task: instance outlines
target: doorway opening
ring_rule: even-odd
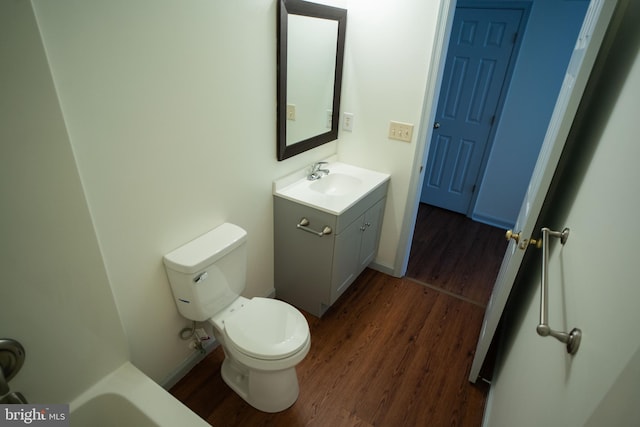
[[[432,136],[430,143],[420,201],[425,203],[468,215],[473,211],[473,201],[480,186],[507,93],[525,31],[530,4],[522,3],[508,7],[481,2],[458,4],[455,12],[447,52]]]
[[[420,203],[406,277],[421,284],[486,309],[508,243],[504,238],[504,231],[473,220],[465,215],[425,204]]]
[[[526,26],[522,35],[520,49],[511,74],[511,80],[500,93],[501,99],[496,110],[500,117],[492,120],[493,126],[489,134],[493,144],[483,155],[477,175],[467,186],[473,186],[470,207],[460,210],[444,206],[445,209],[461,212],[473,220],[504,230],[513,226],[521,204],[543,140],[576,39],[581,27],[589,2],[553,2],[546,0],[535,0],[526,3],[530,6]],[[431,143],[425,148],[426,154],[425,182],[419,195],[421,201],[419,210],[423,209],[423,203],[434,206],[440,206],[423,198],[424,193],[429,193],[430,166],[442,161],[437,151],[439,135],[434,131]],[[564,19],[563,35],[566,39],[563,48],[551,55],[548,45],[553,42],[555,47],[559,46],[558,35],[553,32],[554,25],[549,20],[559,16],[573,16],[571,25]],[[507,1],[490,3],[478,1],[474,2],[458,2],[452,23],[461,7],[484,5],[494,7],[524,7],[522,2]],[[415,274],[408,270],[411,244],[421,229],[422,216],[417,215],[414,233],[408,244],[404,269],[408,278]],[[446,105],[442,93],[446,91],[446,79],[443,75],[438,104]],[[545,101],[533,99],[531,94],[538,94],[544,90],[551,93]],[[542,66],[542,61],[552,61],[549,66]],[[453,23],[450,38],[460,35],[453,32]],[[547,73],[548,69],[556,69],[555,74]],[[444,51],[441,58],[447,58]],[[557,14],[552,12],[560,7]],[[531,64],[539,64],[538,69]],[[564,31],[571,27],[571,31]]]
[[[534,228],[566,139],[575,116],[597,56],[616,7],[617,1],[590,0],[588,8],[580,23],[580,31],[573,48],[569,63],[565,68],[565,75],[559,92],[555,97],[551,120],[546,125],[542,146],[536,156],[535,169],[529,177],[529,184],[516,221],[517,233],[527,237],[517,244],[518,234],[514,234],[505,253],[485,315],[469,375],[469,381],[474,382],[479,378],[480,372],[496,333],[498,325],[526,250],[529,246],[528,236],[534,236]],[[435,81],[429,88],[431,94],[436,86]],[[417,211],[418,204],[416,198],[413,214]],[[447,32],[440,29],[439,35],[442,36]],[[445,1],[449,8],[452,3]],[[448,16],[453,16],[450,8]]]

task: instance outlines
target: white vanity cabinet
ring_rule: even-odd
[[[337,300],[374,258],[377,252],[387,192],[388,181],[385,181],[343,212],[337,215],[281,197],[274,195],[274,217],[275,279],[276,297],[319,317]],[[329,234],[321,234],[325,227],[332,228]],[[298,224],[307,224],[299,228]],[[308,222],[301,222],[304,217]]]

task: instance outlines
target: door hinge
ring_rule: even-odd
[[[497,116],[493,115],[490,120],[490,126],[493,126],[495,122],[496,117]]]
[[[513,35],[512,43],[515,44],[517,40],[518,34],[518,32],[515,32]]]
[[[476,184],[473,184],[471,191],[473,193],[475,193],[476,189]]]

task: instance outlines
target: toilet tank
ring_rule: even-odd
[[[198,321],[207,320],[226,307],[238,297],[244,289],[246,277],[246,231],[233,224],[225,223],[178,248],[163,257],[164,263],[178,310],[187,319]]]

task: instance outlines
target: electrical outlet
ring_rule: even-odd
[[[353,132],[353,125],[354,117],[353,113],[344,112],[343,115],[343,130],[351,132],[352,130]]]
[[[286,115],[288,120],[296,121],[296,105],[292,104],[287,104]]]
[[[407,142],[411,142],[414,124],[391,121],[390,124],[388,138]]]
[[[331,130],[333,118],[333,114],[331,109],[327,109],[329,110],[326,110],[326,128]]]

